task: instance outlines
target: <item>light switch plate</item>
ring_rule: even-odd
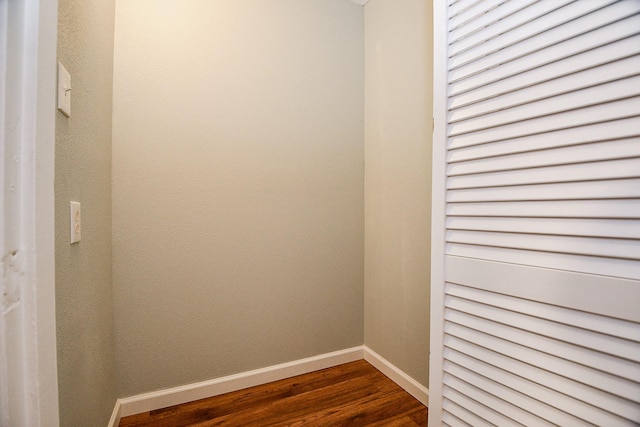
[[[71,201],[70,204],[70,243],[72,244],[81,241],[81,205],[79,202],[75,202]]]
[[[68,117],[70,117],[71,111],[71,77],[68,72],[60,62],[58,62],[58,91],[57,108],[64,114]]]

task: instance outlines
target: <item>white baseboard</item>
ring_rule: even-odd
[[[112,416],[112,420],[118,418],[163,408],[205,398],[211,397],[234,391],[315,371],[362,359],[364,358],[364,346],[360,346],[286,363],[211,380],[186,385],[119,399],[116,405],[118,412],[117,417]],[[116,414],[116,407],[113,412]]]
[[[387,360],[366,346],[360,346],[269,367],[224,377],[119,399],[116,403],[108,427],[117,427],[121,417],[137,414],[214,396],[319,370],[358,360],[364,359],[384,374],[423,404],[428,406],[428,389],[416,381]]]
[[[121,410],[120,399],[117,399],[110,419],[108,425],[108,427],[118,427],[121,417]]]
[[[429,394],[428,389],[422,385],[384,358],[369,348],[364,345],[364,359],[388,377],[423,404],[428,407]]]

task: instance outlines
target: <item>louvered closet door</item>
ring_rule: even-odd
[[[613,1],[597,0],[462,0],[445,2],[434,0],[435,52],[434,219],[434,253],[430,425],[471,426],[549,425],[570,426],[596,425],[605,427],[640,425],[640,0]]]

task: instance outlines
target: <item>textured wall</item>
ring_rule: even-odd
[[[426,0],[370,0],[364,8],[365,22],[365,344],[424,385],[428,387],[429,337],[430,214],[431,136],[432,125],[431,94],[432,65],[431,36],[431,2]]]
[[[111,263],[111,130],[114,1],[102,0],[59,0],[58,58],[72,75],[72,116],[68,118],[56,112],[55,197],[56,304],[60,417],[62,426],[93,426],[106,425],[114,407],[116,395]],[[73,245],[69,244],[69,200],[82,202],[82,242]]]
[[[345,0],[192,0],[167,2],[140,0],[117,2],[114,75],[113,206],[114,286],[119,395],[124,396],[218,377],[363,344],[363,8]]]

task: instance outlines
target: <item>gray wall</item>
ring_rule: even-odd
[[[56,112],[55,195],[56,307],[60,420],[62,426],[93,426],[106,425],[113,409],[116,397],[111,262],[111,123],[114,1],[102,0],[59,0],[58,58],[72,75],[72,116],[68,118]],[[82,241],[71,246],[69,242],[69,200],[81,201],[83,221]]]
[[[114,75],[113,146],[113,263],[119,396],[125,396],[236,373],[363,344],[363,8],[345,0],[195,0],[163,2],[140,0],[117,2]]]
[[[428,382],[429,340],[430,213],[431,169],[432,93],[431,0],[370,0],[365,7],[365,217],[365,344],[426,387]]]

